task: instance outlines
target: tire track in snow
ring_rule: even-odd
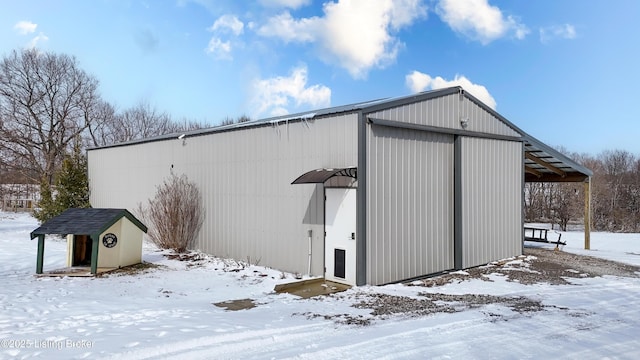
[[[426,318],[388,323],[377,328],[367,328],[360,337],[364,338],[348,345],[320,348],[313,351],[295,354],[285,359],[317,359],[321,358],[376,359],[423,358],[429,353],[434,344],[428,340],[431,336],[440,337],[455,333],[459,329],[472,329],[484,326],[488,320],[476,310],[472,313],[442,314],[443,317],[457,315],[466,319],[443,323],[439,320],[434,318]],[[469,315],[474,317],[469,319]]]
[[[205,358],[231,358],[245,355],[253,350],[259,350],[280,343],[289,343],[296,340],[311,337],[316,334],[324,332],[331,323],[324,322],[306,325],[274,329],[255,330],[200,337],[190,340],[171,342],[161,346],[141,348],[135,350],[111,354],[105,359],[127,359],[136,360],[171,357],[192,359]]]
[[[124,357],[128,359],[146,359],[170,357],[180,359],[209,359],[213,358],[236,359],[293,358],[303,359],[332,358],[371,358],[394,358],[400,353],[402,358],[425,353],[428,346],[424,344],[425,336],[436,333],[440,334],[455,331],[456,328],[469,328],[481,326],[488,320],[478,313],[481,318],[459,320],[434,326],[429,325],[402,331],[407,323],[403,321],[384,324],[374,327],[337,326],[333,323],[325,321],[309,325],[270,330],[261,330],[242,333],[227,334],[220,336],[203,337],[187,341],[168,344],[160,348],[146,349],[138,349],[134,352],[126,352],[114,355],[113,358]],[[342,346],[345,337],[353,338],[355,342]],[[406,339],[412,339],[411,349],[407,349]],[[418,319],[417,322],[425,322],[425,319]],[[327,332],[331,333],[328,337]]]
[[[610,332],[624,334],[628,328],[638,328],[638,320],[634,320],[640,307],[639,290],[621,298],[613,298],[605,304],[599,301],[588,299],[602,299],[602,292],[631,287],[638,288],[637,282],[608,282],[587,287],[577,286],[558,287],[548,293],[537,293],[533,291],[525,295],[543,298],[545,305],[559,307],[540,313],[533,313],[529,316],[517,314],[504,317],[493,324],[486,314],[486,307],[454,314],[443,314],[413,319],[381,320],[373,325],[362,328],[338,325],[325,321],[299,326],[231,333],[201,337],[190,340],[172,342],[160,347],[141,348],[116,354],[112,358],[150,359],[166,357],[192,359],[226,358],[259,359],[273,357],[303,359],[332,358],[372,358],[389,359],[425,357],[435,358],[460,357],[479,358],[484,353],[495,353],[495,344],[500,343],[500,351],[509,356],[520,358],[531,358],[533,354],[542,355],[558,358],[576,358],[582,344],[588,343],[589,354],[585,352],[583,356],[591,355],[631,357],[638,354],[640,344],[633,339],[623,339],[617,344],[598,343],[599,334]],[[567,304],[568,299],[576,299],[576,294],[586,301],[576,304]],[[524,321],[531,331],[528,335],[520,332]],[[615,309],[616,318],[610,318],[607,307]],[[540,348],[540,341],[550,346]],[[467,337],[470,332],[477,334],[472,338]],[[539,339],[532,343],[530,335]],[[499,339],[510,339],[506,343]]]

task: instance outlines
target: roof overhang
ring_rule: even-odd
[[[588,182],[593,173],[592,171],[574,161],[558,151],[552,148],[529,135],[525,134],[523,137],[524,141],[524,155],[525,177],[525,182]]]
[[[301,175],[290,184],[324,183],[331,178],[338,176],[350,177],[356,179],[357,179],[357,167],[346,167],[344,168],[332,168],[330,169],[322,168],[309,171]]]
[[[143,232],[147,232],[148,228],[126,209],[88,208],[69,208],[60,214],[48,220],[30,233],[31,239],[41,236],[52,234],[64,235],[68,234],[81,235],[98,235],[104,232],[123,217],[127,219]]]

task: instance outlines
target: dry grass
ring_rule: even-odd
[[[157,269],[163,269],[167,266],[147,262],[143,262],[129,266],[123,267],[103,274],[100,276],[133,276],[146,273],[153,271]]]

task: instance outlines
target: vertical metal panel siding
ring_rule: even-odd
[[[463,117],[469,119],[466,130],[471,131],[510,136],[520,136],[516,131],[472,101],[465,97],[461,100],[459,94],[452,94],[445,96],[436,98],[393,108],[369,114],[370,117],[388,120],[398,121],[453,129],[461,129],[460,121]]]
[[[357,164],[357,114],[344,114],[337,116],[300,122],[283,122],[276,125],[259,127],[186,138],[183,144],[179,139],[89,151],[89,172],[91,187],[91,204],[96,207],[123,207],[134,210],[138,202],[144,202],[155,193],[155,188],[169,173],[172,163],[174,174],[185,174],[201,188],[206,211],[206,219],[199,237],[194,247],[218,256],[254,261],[283,270],[303,273],[307,273],[307,229],[313,229],[313,275],[323,275],[324,203],[322,185],[290,185],[291,181],[304,172],[317,168],[351,166]],[[124,173],[126,178],[118,179]]]
[[[522,254],[522,179],[523,175],[522,158],[522,143],[516,142],[474,138],[463,138],[461,146],[462,196],[462,265],[466,268],[481,265],[495,260]]]
[[[369,126],[367,137],[367,282],[371,284],[382,284],[453,268],[453,136],[385,127]]]

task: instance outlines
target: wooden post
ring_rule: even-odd
[[[36,274],[42,274],[43,272],[43,268],[44,246],[44,241],[45,235],[41,234],[42,235],[38,235],[38,242],[37,257]]]
[[[97,270],[98,266],[97,267],[98,259],[98,250],[100,242],[99,241],[99,235],[101,234],[93,234],[91,235],[92,243],[91,265],[91,273],[95,275],[97,274]]]
[[[590,247],[590,240],[591,206],[591,187],[590,185],[591,181],[590,177],[587,182],[584,183],[584,225],[585,229],[584,235],[585,237],[584,242],[585,240],[584,248],[589,251]]]

